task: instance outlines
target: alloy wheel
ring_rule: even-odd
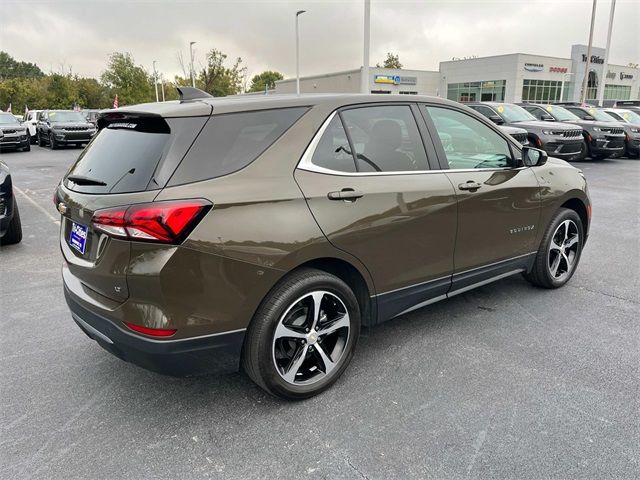
[[[571,220],[564,220],[556,229],[552,237],[548,254],[548,265],[549,271],[554,280],[558,281],[562,281],[571,274],[577,262],[579,251],[579,229],[575,222]]]
[[[273,361],[277,372],[285,382],[296,385],[309,385],[320,381],[328,376],[337,367],[345,353],[351,329],[349,315],[345,304],[336,294],[326,291],[313,291],[299,298],[290,305],[281,317],[275,329],[272,346]]]

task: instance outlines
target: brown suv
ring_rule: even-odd
[[[212,99],[194,89],[184,89],[181,101],[133,106],[105,112],[99,119],[99,132],[58,186],[54,199],[62,216],[60,246],[65,260],[62,271],[65,295],[73,317],[86,334],[115,355],[149,369],[172,374],[190,374],[241,365],[251,378],[268,392],[291,399],[307,398],[331,386],[346,368],[354,352],[361,325],[371,326],[519,272],[536,285],[552,289],[564,285],[574,273],[588,233],[591,210],[586,181],[581,171],[536,149],[523,147],[478,113],[457,103],[437,98],[363,95],[271,96]]]

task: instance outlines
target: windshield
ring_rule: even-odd
[[[78,112],[68,111],[55,111],[49,113],[49,120],[52,122],[78,122],[85,123],[86,119],[82,115],[82,114]]]
[[[14,125],[18,124],[19,126],[19,123],[15,117],[11,114],[7,113],[0,113],[0,125]]]
[[[536,120],[536,118],[528,112],[521,107],[516,105],[506,104],[501,104],[494,107],[498,113],[507,123]]]
[[[547,112],[553,116],[557,121],[570,121],[581,120],[578,116],[569,111],[563,107],[555,105],[547,105],[545,108]]]
[[[615,113],[621,117],[627,122],[635,124],[640,124],[640,114],[637,113],[629,110],[616,110]]]
[[[594,108],[588,108],[588,113],[598,121],[609,122],[618,121],[604,112],[596,109]]]

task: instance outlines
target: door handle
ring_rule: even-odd
[[[475,190],[480,189],[482,185],[474,181],[469,180],[465,183],[458,184],[458,188],[461,190]]]
[[[328,199],[333,200],[337,200],[354,201],[364,196],[363,192],[349,188],[345,188],[340,191],[334,191],[327,194]]]

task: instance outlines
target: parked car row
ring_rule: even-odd
[[[608,108],[604,109],[576,104],[547,104],[527,103],[513,104],[494,102],[479,102],[466,104],[500,126],[522,128],[526,130],[526,143],[545,150],[549,155],[569,161],[585,159],[587,156],[593,159],[604,158],[614,158],[623,156],[636,157],[640,154],[640,115],[630,108]],[[519,142],[521,137],[516,137],[512,134]]]

